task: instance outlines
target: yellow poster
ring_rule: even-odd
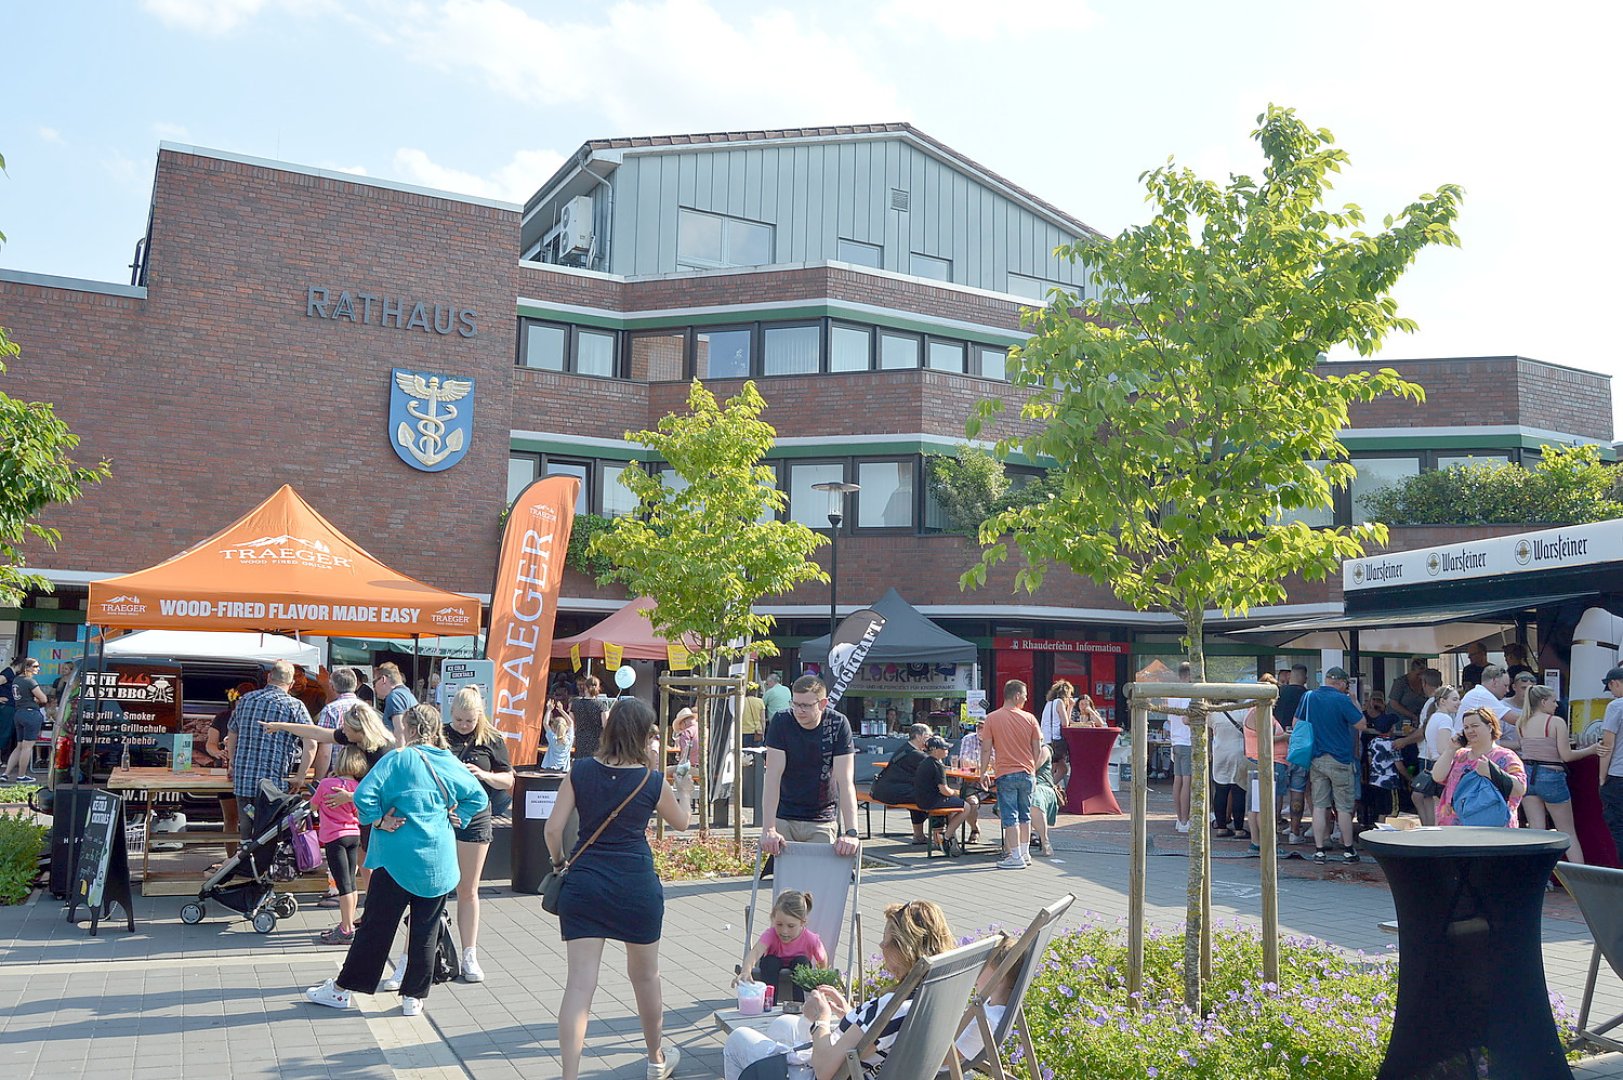
[[[680,643],[667,643],[667,664],[673,670],[689,670],[691,666],[688,649]]]
[[[579,671],[581,667],[581,653],[579,644],[575,644],[570,647],[570,658],[572,666],[572,670]]]
[[[605,663],[607,668],[611,673],[615,671],[622,665],[623,657],[623,646],[608,642],[604,642],[603,646]]]

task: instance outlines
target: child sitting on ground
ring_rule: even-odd
[[[364,777],[368,769],[367,757],[358,745],[340,747],[330,774],[318,783],[311,802],[318,812],[317,838],[323,844],[330,872],[335,883],[340,917],[339,925],[321,933],[320,942],[330,945],[349,945],[354,939],[354,923],[357,904],[356,877],[360,839],[360,828],[357,813],[352,800],[329,804],[329,797],[334,791],[342,790],[353,794],[360,778]]]
[[[760,982],[775,986],[780,982],[780,974],[793,972],[796,967],[803,965],[819,968],[828,967],[828,956],[824,945],[817,934],[806,927],[812,907],[812,895],[806,891],[786,890],[776,898],[771,911],[771,929],[765,932],[746,957],[743,970],[755,973]],[[804,991],[796,985],[792,990],[793,1000],[804,1001]]]

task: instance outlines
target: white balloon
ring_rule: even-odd
[[[623,690],[628,689],[636,682],[636,671],[629,665],[623,665],[615,671],[614,679],[616,686]]]

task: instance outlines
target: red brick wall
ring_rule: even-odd
[[[389,564],[438,585],[483,593],[490,588],[512,422],[514,212],[210,158],[165,151],[158,161],[147,301],[112,301],[61,290],[0,284],[3,318],[25,350],[9,392],[56,401],[63,417],[82,435],[81,458],[113,457],[114,476],[75,505],[47,515],[65,536],[59,550],[35,554],[36,566],[129,571],[166,558],[223,526],[288,481],[344,532]],[[432,475],[408,467],[388,447],[389,370],[396,365],[475,377],[476,430],[464,461]],[[306,285],[368,292],[478,310],[478,333],[472,339],[306,317]]]

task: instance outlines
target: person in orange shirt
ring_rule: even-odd
[[[1037,764],[1043,745],[1041,727],[1033,714],[1024,710],[1028,692],[1026,684],[1019,680],[1009,680],[1004,687],[1003,707],[988,714],[979,729],[986,772],[996,778],[997,802],[1002,821],[1005,856],[995,865],[1000,869],[1020,869],[1029,867],[1032,802]]]

